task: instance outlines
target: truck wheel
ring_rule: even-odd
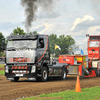
[[[46,67],[43,67],[42,71],[41,69],[41,81],[43,82],[47,81],[48,77],[48,71]]]
[[[20,77],[14,77],[14,80],[11,80],[11,82],[18,82],[19,78]]]
[[[64,80],[66,79],[66,74],[67,76],[66,69],[67,68],[63,68],[62,70],[61,79]]]

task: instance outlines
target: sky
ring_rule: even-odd
[[[85,54],[87,54],[87,43],[88,37],[86,37],[86,34],[95,35],[99,35],[100,33],[100,0],[52,0],[51,6],[48,8],[50,9],[42,8],[42,6],[38,6],[38,9],[37,9],[35,14],[36,18],[36,20],[32,22],[32,27],[31,25],[30,31],[36,31],[41,34],[45,34],[49,35],[53,33],[56,34],[57,34],[57,36],[64,34],[66,37],[66,35],[70,35],[76,41],[76,45],[78,45],[80,49],[82,49]],[[25,13],[25,9],[21,4],[21,0],[0,0],[0,33],[1,31],[6,38],[11,33],[12,33],[14,29],[15,28],[20,27],[26,31],[25,25],[24,24],[26,17]],[[46,0],[41,0],[44,1]]]

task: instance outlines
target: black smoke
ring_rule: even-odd
[[[25,8],[25,12],[26,18],[24,23],[25,25],[26,30],[28,33],[32,25],[32,22],[36,20],[37,19],[36,12],[38,11],[38,7],[39,8],[43,10],[41,13],[43,13],[45,11],[52,11],[52,0],[21,0],[21,5]]]

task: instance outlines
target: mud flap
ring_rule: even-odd
[[[82,66],[82,76],[80,76],[80,78],[84,78],[84,66]]]
[[[82,76],[80,76],[80,78],[84,78],[84,75],[87,75],[85,76],[89,75],[89,71],[85,68],[84,67],[83,65],[82,68]]]

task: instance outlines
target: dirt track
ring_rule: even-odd
[[[50,79],[49,81],[45,82],[31,82],[26,80],[28,79],[24,78],[20,78],[19,82],[12,82],[6,79],[7,78],[3,75],[0,75],[0,100],[8,100],[24,97],[26,97],[38,95],[45,93],[50,93],[64,91],[68,90],[75,89],[76,80],[75,76],[74,78],[70,78],[70,77],[66,80],[62,81],[64,80],[60,80],[56,79],[57,80]],[[96,86],[100,86],[100,77],[96,77],[94,78],[88,78],[82,79],[80,80],[81,88],[91,87]]]
[[[4,67],[0,67],[0,70],[4,70]]]

